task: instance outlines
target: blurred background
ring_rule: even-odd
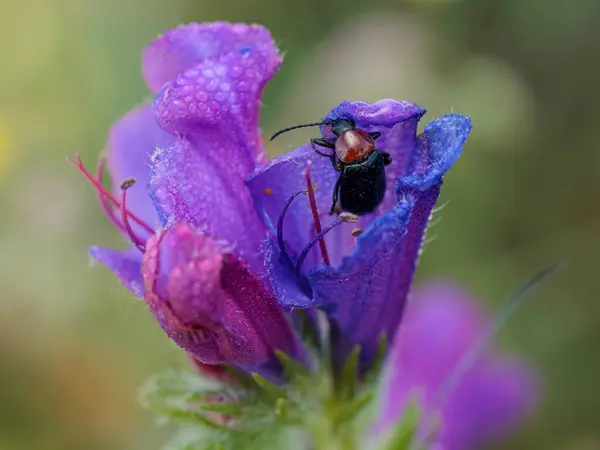
[[[186,363],[182,353],[173,347],[143,305],[126,292],[106,269],[91,266],[86,248],[92,244],[120,247],[123,243],[96,206],[94,192],[63,158],[79,151],[91,163],[104,145],[107,129],[115,119],[149,96],[140,73],[140,52],[157,34],[182,22],[211,20],[252,21],[268,26],[286,55],[285,64],[265,91],[262,125],[266,135],[286,126],[318,119],[342,99],[374,101],[386,97],[412,100],[428,108],[424,122],[451,110],[472,116],[474,129],[463,156],[446,179],[441,203],[449,201],[429,235],[437,238],[425,248],[418,280],[443,277],[460,281],[493,311],[525,280],[551,261],[567,258],[572,264],[535,292],[498,335],[498,345],[531,361],[544,377],[545,394],[537,416],[511,440],[493,449],[600,449],[600,278],[598,271],[600,212],[600,85],[600,2],[589,0],[420,1],[380,0],[279,1],[275,0],[126,0],[28,0],[0,0],[0,219],[0,450],[158,449],[171,430],[154,427],[153,417],[136,403],[137,387],[152,373]],[[272,156],[287,150],[287,144],[303,144],[315,130],[302,130],[269,147]]]

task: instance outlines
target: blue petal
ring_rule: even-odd
[[[108,268],[118,277],[121,282],[130,292],[139,297],[144,297],[144,285],[141,270],[142,253],[134,247],[120,251],[94,246],[89,249],[90,255]]]
[[[405,242],[409,222],[414,205],[414,199],[407,199],[387,214],[375,220],[367,230],[360,236],[353,252],[344,258],[341,267],[323,266],[312,271],[308,276],[314,292],[315,305],[329,310],[339,332],[335,353],[338,359],[343,360],[354,344],[360,344],[363,349],[363,358],[368,359],[376,349],[380,333],[392,334],[401,317],[409,286],[414,272],[415,258],[408,257],[407,251],[415,246]],[[410,236],[417,239],[417,249],[421,242],[421,236]]]
[[[415,162],[415,166],[412,175],[403,177],[398,181],[406,186],[418,187],[423,190],[438,182],[441,178],[451,167],[460,155],[472,127],[470,118],[459,114],[446,114],[428,123],[423,132],[419,137],[419,157]]]

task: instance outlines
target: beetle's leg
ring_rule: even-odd
[[[379,132],[372,132],[368,133],[370,137],[374,140],[375,140],[381,136],[381,133]]]
[[[329,154],[324,153],[317,149],[315,145],[314,140],[311,140],[311,145],[313,149],[318,155],[330,158],[330,157],[334,156]]]
[[[330,143],[327,141],[321,138],[313,138],[315,139],[311,139],[311,145],[314,151],[318,154],[322,156],[329,157],[333,156],[332,155],[324,153],[317,149],[315,145],[317,145],[328,148],[335,148],[335,145]]]
[[[330,210],[330,215],[333,215],[335,211],[338,200],[338,196],[340,188],[342,178],[342,174],[341,173],[337,180],[333,191],[332,206]]]
[[[390,154],[386,152],[380,151],[381,155],[382,154],[384,165],[388,165],[391,164],[392,160],[391,156]]]
[[[331,163],[333,167],[336,171],[341,172],[342,168],[342,165],[338,162],[336,153],[335,155],[334,153],[332,156],[331,154]]]

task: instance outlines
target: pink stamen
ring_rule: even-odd
[[[322,232],[322,228],[319,214],[316,203],[316,199],[314,193],[314,188],[311,180],[310,173],[311,166],[309,162],[306,169],[305,174],[307,183],[307,187],[310,204],[314,222],[315,228],[317,235]],[[325,240],[323,236],[319,241],[319,244],[324,264],[330,265],[330,261]]]
[[[131,227],[128,217],[128,213],[126,205],[126,201],[127,197],[126,194],[129,188],[131,188],[135,183],[135,179],[131,178],[126,180],[121,184],[122,196],[121,206],[120,209],[122,221],[124,229],[131,241],[135,244],[137,248],[143,252],[145,251],[145,245],[142,239],[141,239],[136,235]]]
[[[122,223],[118,219],[113,209],[101,191],[97,191],[97,199],[99,203],[101,208],[112,223],[123,232],[126,232],[125,228]],[[98,161],[98,164],[96,170],[96,179],[101,186],[103,183],[103,176],[105,164],[105,159],[101,156]]]
[[[78,169],[95,188],[98,192],[101,195],[109,202],[113,204],[117,208],[121,209],[121,203],[112,196],[85,167],[82,162],[81,157],[78,153],[76,156],[77,161],[76,162],[69,158],[65,158],[69,163]],[[126,215],[144,229],[150,234],[154,234],[154,229],[129,211],[126,211]]]

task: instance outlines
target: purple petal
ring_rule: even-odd
[[[312,302],[312,290],[306,279],[298,279],[294,272],[294,263],[282,253],[275,238],[267,239],[265,262],[267,269],[268,279],[274,293],[280,304],[288,308],[301,307],[308,307]]]
[[[221,22],[199,24],[195,23],[183,25],[160,36],[146,48],[142,57],[142,70],[147,83],[151,91],[158,92],[164,84],[172,80],[179,74],[208,58],[216,58],[228,53],[235,53],[257,47],[274,47],[270,32],[265,28],[259,25],[233,24]]]
[[[391,99],[384,99],[372,104],[360,101],[356,102],[342,101],[339,105],[334,108],[324,117],[324,121],[334,120],[341,118],[349,118],[354,120],[357,127],[371,131],[371,128],[379,127],[388,129],[403,121],[416,117],[420,118],[427,110],[409,101],[399,101]],[[322,126],[322,130],[326,139],[334,139],[330,126]]]
[[[258,273],[264,269],[264,259],[262,251],[262,245],[265,235],[265,229],[255,209],[254,204],[247,189],[242,180],[222,171],[210,161],[205,159],[192,142],[182,139],[172,147],[155,154],[152,159],[152,172],[149,188],[163,224],[185,221],[197,228],[201,229],[215,239],[225,241],[240,256],[249,262]]]
[[[323,212],[328,211],[331,206],[332,193],[338,174],[332,167],[329,159],[316,155],[308,145],[270,161],[263,167],[254,172],[246,182],[257,207],[269,220],[273,224],[277,224],[279,218],[288,199],[295,193],[307,189],[307,182],[305,176],[306,168],[310,164],[311,182],[317,185],[315,196],[318,210]],[[300,195],[289,207],[284,222],[284,237],[292,253],[298,255],[309,241],[311,233],[314,228],[314,222],[310,207],[308,196]],[[327,215],[323,217],[324,223],[328,223],[331,219]]]
[[[150,157],[157,148],[165,148],[172,145],[175,138],[161,130],[157,123],[150,105],[142,105],[137,107],[116,122],[110,130],[107,145],[105,151],[108,169],[112,178],[113,190],[117,198],[121,197],[120,185],[123,180],[134,177],[138,182],[127,191],[128,209],[151,226],[158,224],[156,211],[147,191],[147,185],[150,173]],[[132,221],[132,227],[136,233],[144,236],[148,233]]]
[[[294,356],[297,350],[295,339],[273,296],[259,279],[236,257],[220,248],[218,243],[184,222],[169,228],[149,240],[142,267],[146,291],[146,301],[164,330],[174,342],[205,364],[216,364],[227,363],[253,369],[265,364],[273,364],[275,348]]]
[[[140,251],[133,247],[125,250],[119,251],[95,246],[90,248],[89,252],[91,256],[115,273],[121,282],[130,292],[139,297],[144,297],[144,285],[141,272],[141,267],[142,255]]]
[[[483,314],[477,309],[473,300],[459,289],[449,284],[433,284],[416,293],[412,299],[402,326],[389,356],[382,393],[382,413],[375,428],[386,428],[400,419],[403,409],[416,388],[421,392],[420,402],[427,412],[432,413],[431,408],[441,406],[442,427],[437,439],[442,448],[450,450],[467,449],[499,435],[522,421],[532,408],[535,390],[535,384],[533,374],[520,362],[495,356],[489,350],[479,358],[442,405],[434,405],[444,384],[462,356],[475,345],[483,330]]]
[[[161,127],[170,133],[186,137],[196,143],[204,158],[213,160],[221,169],[245,178],[252,172],[258,162],[262,162],[264,158],[258,123],[262,90],[265,84],[274,74],[282,60],[271,40],[256,42],[252,45],[242,45],[234,51],[204,59],[166,84],[157,95],[154,102],[156,116]]]

